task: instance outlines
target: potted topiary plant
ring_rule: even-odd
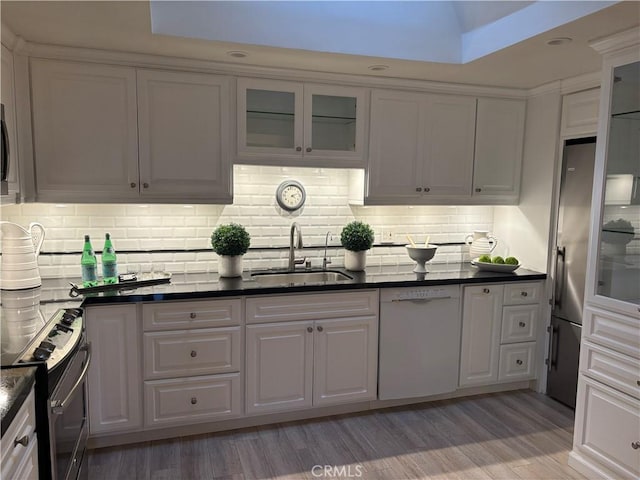
[[[219,261],[218,272],[221,277],[237,277],[242,275],[242,257],[247,251],[250,245],[250,235],[243,226],[239,224],[231,223],[232,224],[221,225],[216,228],[211,237],[211,244],[215,253],[219,255]]]
[[[345,269],[352,271],[364,271],[366,264],[366,251],[372,247],[374,238],[374,233],[369,225],[360,221],[352,221],[345,226],[341,233],[341,243],[345,250]]]

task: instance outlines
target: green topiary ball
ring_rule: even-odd
[[[511,257],[508,257],[504,260],[505,264],[514,265],[518,265],[519,263],[518,259],[515,257],[509,256]]]
[[[352,221],[344,227],[341,233],[341,243],[344,248],[351,251],[361,251],[370,249],[372,247],[374,238],[374,232],[368,224],[358,221]]]
[[[216,228],[212,234],[211,239],[211,244],[215,252],[219,255],[231,256],[242,255],[246,253],[250,245],[250,235],[243,226],[239,224],[232,223],[225,225],[221,225]]]
[[[497,264],[505,264],[505,260],[500,256],[493,257],[492,262],[492,263]]]

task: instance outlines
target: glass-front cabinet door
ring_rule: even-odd
[[[269,80],[240,78],[237,83],[238,95],[238,108],[237,157],[240,162],[261,164],[326,166],[331,167],[355,167],[364,166],[365,156],[365,122],[367,111],[365,89]]]
[[[640,61],[613,66],[610,82],[609,108],[607,110],[608,131],[601,125],[600,131],[607,140],[606,145],[599,146],[605,156],[605,164],[602,182],[603,191],[600,201],[601,212],[597,237],[597,261],[595,294],[611,306],[617,306],[637,314],[640,303]]]

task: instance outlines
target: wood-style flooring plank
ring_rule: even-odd
[[[241,430],[93,450],[89,452],[87,465],[90,480],[196,480],[200,479],[227,480],[277,479],[281,480],[352,479],[358,471],[365,480],[427,479],[432,480],[563,480],[583,480],[582,476],[567,465],[573,435],[573,411],[549,398],[531,391],[517,391],[426,403],[355,414],[241,429]],[[314,476],[311,468],[338,467],[332,476]]]

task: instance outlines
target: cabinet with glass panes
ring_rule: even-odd
[[[363,167],[365,160],[365,124],[368,107],[368,89],[261,79],[240,78],[237,84],[238,99],[237,161],[241,163],[339,167]]]

